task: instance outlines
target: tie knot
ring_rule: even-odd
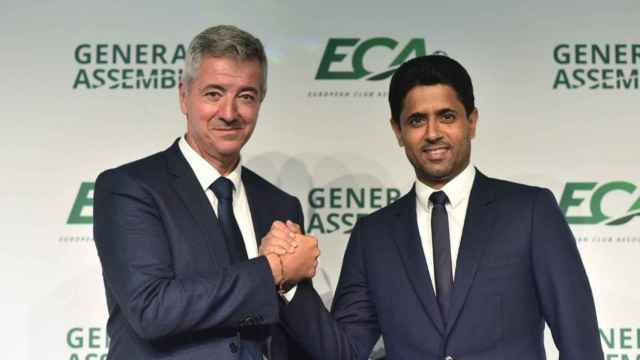
[[[448,199],[446,194],[442,191],[438,191],[432,193],[429,198],[431,202],[435,205],[440,205],[444,206],[446,203]]]
[[[210,188],[218,199],[232,199],[232,195],[234,187],[234,184],[227,178],[221,176],[213,182]]]

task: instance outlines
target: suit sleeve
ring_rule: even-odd
[[[577,248],[575,239],[550,190],[543,189],[538,195],[534,205],[532,227],[532,258],[535,279],[544,317],[550,328],[561,360],[602,360],[603,357],[593,297],[586,273]]]
[[[364,258],[364,246],[361,234],[361,226],[356,225],[349,240],[331,313],[325,308],[320,297],[309,283],[299,285],[297,292],[293,299],[285,308],[283,312],[283,318],[287,329],[310,355],[311,359],[362,360],[367,359],[380,334],[374,306],[369,296]]]
[[[129,323],[140,337],[150,340],[201,330],[217,328],[232,329],[246,324],[249,315],[253,324],[277,322],[278,316],[277,298],[269,265],[264,256],[236,264],[211,273],[198,276],[177,276],[173,269],[171,248],[158,207],[149,189],[124,173],[112,170],[101,174],[96,181],[94,201],[94,235],[103,270],[106,286]]]

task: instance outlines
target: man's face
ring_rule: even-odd
[[[219,164],[226,164],[237,161],[241,148],[249,139],[255,127],[262,97],[261,93],[262,69],[260,64],[257,60],[241,61],[226,57],[216,57],[204,56],[201,61],[200,67],[198,72],[187,88],[187,84],[181,83],[179,88],[181,110],[187,119],[187,140],[196,151],[207,160]]]
[[[412,164],[420,181],[432,187],[439,189],[461,172],[470,162],[471,140],[475,135],[478,114],[476,109],[467,117],[464,107],[458,98],[454,89],[446,85],[439,84],[426,86],[419,85],[410,90],[405,97],[398,127],[395,121],[391,120],[392,127],[400,145],[404,147],[407,157]]]

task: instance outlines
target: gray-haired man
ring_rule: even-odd
[[[266,93],[267,61],[260,40],[233,26],[217,26],[205,30],[194,38],[188,49],[183,80],[180,85],[180,107],[187,120],[187,132],[166,150],[137,161],[104,172],[97,178],[94,205],[94,235],[103,271],[109,314],[107,329],[111,340],[108,359],[262,359],[295,359],[303,356],[278,325],[281,303],[276,288],[285,283],[297,283],[314,275],[319,253],[316,239],[299,234],[298,224],[303,224],[301,207],[298,199],[284,192],[241,165],[240,150],[253,133],[261,103]],[[287,239],[298,248],[293,255],[258,249],[261,238],[274,236]]]

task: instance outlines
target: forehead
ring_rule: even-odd
[[[262,80],[262,66],[258,60],[238,60],[231,57],[221,57],[203,56],[201,60],[199,69],[195,79],[202,86],[212,85],[210,84],[232,86],[234,85],[246,87],[247,86],[259,87]]]
[[[464,107],[457,95],[456,91],[450,86],[442,84],[434,85],[419,85],[412,88],[405,97],[403,103],[403,109],[401,114],[401,118],[416,112],[436,112],[445,109],[450,109],[463,111]]]

